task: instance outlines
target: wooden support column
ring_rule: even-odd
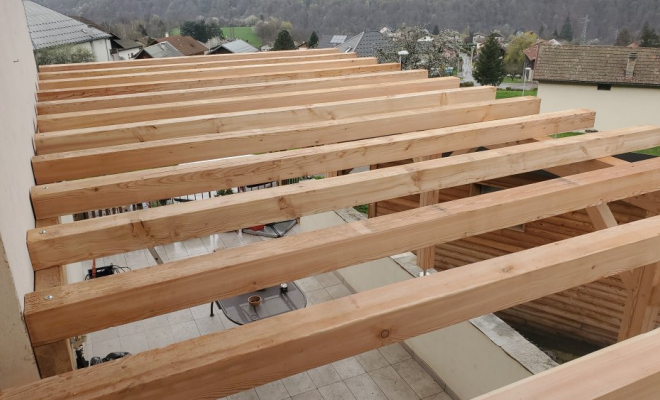
[[[660,264],[652,264],[637,269],[625,272],[619,275],[627,291],[627,296],[618,337],[619,342],[654,329],[660,306],[653,301],[653,290],[657,287],[660,280]],[[597,206],[586,209],[595,229],[599,230],[613,227],[618,225],[610,208],[605,203]],[[654,216],[649,211],[646,216]]]
[[[46,378],[67,372],[75,370],[75,358],[68,338],[59,341],[39,346],[33,348],[40,374],[42,378]],[[35,271],[35,291],[66,285],[67,281],[64,266],[55,266],[44,270]],[[36,221],[36,228],[45,228],[59,224],[59,218],[50,218]]]
[[[435,267],[435,245],[418,249],[416,253],[418,266],[423,270],[423,274],[426,276],[427,270]],[[420,193],[419,207],[423,207],[436,204],[439,202],[439,190],[435,190],[431,191]],[[416,162],[426,161],[442,157],[440,155],[434,155],[430,156],[417,157],[413,159]]]
[[[369,204],[368,213],[368,218],[373,218],[377,217],[377,202],[374,202]],[[372,171],[378,169],[378,165],[376,164],[372,164],[374,165],[370,165],[370,171]]]

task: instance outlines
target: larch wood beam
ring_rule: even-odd
[[[181,170],[211,167],[216,163],[224,163],[219,158],[313,147],[322,147],[316,150],[300,150],[301,154],[308,152],[312,154],[325,152],[322,145],[362,140],[410,132],[431,130],[436,131],[410,135],[410,137],[428,144],[433,143],[433,139],[426,136],[442,133],[436,129],[444,129],[449,133],[466,129],[462,125],[480,123],[485,125],[474,127],[478,135],[481,128],[497,129],[499,120],[506,124],[505,119],[531,115],[538,111],[538,101],[517,101],[513,103],[490,101],[490,102],[431,108],[361,117],[298,126],[210,135],[181,139],[172,139],[55,154],[44,157],[38,156],[33,158],[33,169],[38,183],[49,183],[66,180],[72,185],[93,181],[74,182],[70,180],[175,165],[169,169]],[[533,132],[541,134],[555,129],[550,127],[539,129],[539,120],[549,118],[558,124],[556,129],[565,129],[571,126],[584,126],[593,124],[594,114],[586,109],[544,116],[533,116],[519,120],[527,125],[517,125],[517,129],[510,133],[496,132],[504,137],[522,135],[527,136]],[[303,161],[297,169],[289,170],[291,174],[303,174],[289,177],[304,176],[305,166],[319,168]],[[63,181],[60,186],[39,187],[44,194],[68,184]],[[217,159],[195,167],[181,164],[211,159]],[[417,145],[405,151],[416,155],[421,151]],[[323,159],[324,162],[340,162],[347,157],[343,156],[336,159]],[[393,141],[392,146],[397,147],[398,139],[381,139],[386,142]],[[263,155],[257,160],[265,160],[279,155]],[[267,171],[260,171],[259,176],[268,177]],[[252,179],[249,175],[238,179]],[[479,139],[490,143],[490,138]],[[278,170],[269,169],[273,175]],[[159,174],[152,170],[148,174]],[[509,122],[515,125],[517,119]]]
[[[99,62],[68,64],[50,65],[45,65],[39,66],[39,72],[46,72],[69,71],[82,70],[89,70],[103,68],[128,68],[138,66],[169,65],[182,64],[195,64],[212,60],[263,60],[271,58],[277,58],[289,56],[296,56],[300,55],[300,51],[295,50],[291,51],[263,52],[234,54],[177,57],[150,59],[141,59],[127,60],[112,62]],[[305,55],[335,54],[338,53],[338,49],[310,49],[305,51]]]
[[[383,83],[326,89],[306,90],[287,93],[265,94],[218,99],[199,100],[155,105],[136,106],[48,115],[38,117],[38,128],[40,132],[47,132],[140,122],[157,120],[162,117],[169,119],[221,113],[227,113],[327,103],[341,101],[433,91],[459,88],[459,81],[456,77],[432,79],[425,78],[420,80]]]
[[[320,122],[401,111],[491,100],[495,97],[495,89],[491,87],[477,87],[465,89],[449,89],[389,96],[384,96],[317,104],[228,113],[222,113],[180,118],[158,120],[55,132],[39,133],[34,136],[37,153],[41,155],[62,151],[69,151],[123,144],[218,133]]]
[[[657,288],[660,280],[660,270],[658,262],[644,266],[632,271],[632,285],[628,290],[628,294],[625,305],[621,325],[618,336],[618,340],[622,341],[638,335],[655,329],[659,309],[660,306],[652,303],[651,295],[654,288]]]
[[[655,398],[660,390],[660,329],[613,345],[507,386],[481,396],[474,400],[496,400],[525,399],[534,400],[557,399],[608,399],[645,400]]]
[[[428,74],[426,70],[409,70],[403,71],[372,73],[320,78],[247,84],[228,86],[223,86],[155,92],[110,96],[39,102],[37,106],[37,115],[44,115],[124,107],[158,104],[209,99],[230,98],[244,96],[294,92],[294,91],[328,89],[349,86],[408,81],[426,78]]]
[[[33,347],[35,357],[41,378],[46,378],[71,371],[76,369],[73,352],[68,337],[61,340],[43,345]],[[35,271],[35,291],[46,290],[68,284],[67,283],[66,271],[64,266],[55,266],[50,268],[38,271]],[[43,230],[49,228],[60,223],[59,218],[49,218],[36,220],[36,228]]]
[[[248,65],[244,66],[197,69],[189,69],[173,71],[153,72],[76,79],[58,79],[39,81],[40,90],[48,90],[113,85],[122,84],[169,81],[194,78],[212,78],[228,76],[241,76],[268,73],[319,69],[320,67],[325,68],[372,65],[377,64],[377,60],[371,56],[362,58],[353,58],[337,60],[297,62],[277,64]]]
[[[151,66],[139,66],[120,68],[102,68],[90,70],[59,71],[53,72],[43,72],[39,73],[39,79],[43,81],[57,79],[77,79],[95,77],[101,77],[119,75],[182,70],[241,66],[250,65],[266,65],[288,63],[314,61],[327,61],[356,58],[358,53],[337,53],[329,54],[305,55],[271,58],[259,60],[250,59],[236,60],[225,60],[221,57],[196,63],[155,65]]]
[[[426,274],[427,270],[431,269],[435,267],[435,245],[421,248],[416,251],[417,264],[422,270],[423,274]],[[439,202],[439,190],[433,190],[431,191],[419,193],[419,207],[424,207],[436,204]],[[435,152],[431,155],[418,157],[412,157],[414,162],[421,162],[441,158],[442,151]]]
[[[503,176],[512,174],[511,168],[516,169],[516,165],[526,164],[522,170],[533,170],[539,168],[534,162],[538,157],[538,153],[544,154],[548,157],[555,157],[556,153],[545,146],[534,145],[526,146],[538,146],[534,151],[528,151],[523,154],[517,153],[519,157],[516,161],[516,157],[511,158],[494,156],[489,160],[484,156],[486,152],[480,153],[480,160],[466,160],[462,163],[458,163],[459,157],[451,157],[446,159],[429,161],[412,166],[417,168],[410,168],[410,166],[404,166],[407,174],[412,174],[415,178],[414,189],[408,189],[410,184],[397,179],[395,174],[383,174],[383,170],[372,171],[381,178],[390,183],[390,187],[397,188],[404,186],[404,190],[410,190],[411,193],[422,191],[428,191],[427,187],[448,187],[454,185],[464,184],[466,181],[479,180],[479,175],[484,173],[486,177],[492,174],[500,173]],[[558,195],[563,201],[557,200],[557,214],[569,211],[561,207],[566,207],[565,201],[572,205],[578,204],[582,204],[586,201],[584,196],[588,198],[587,206],[594,204],[598,204],[609,199],[608,190],[612,190],[617,189],[615,196],[628,195],[630,190],[640,190],[642,193],[646,188],[653,187],[659,183],[653,180],[660,172],[652,169],[660,164],[660,160],[652,160],[656,162],[647,162],[613,171],[605,171],[591,174],[597,178],[590,178],[599,182],[599,184],[586,185],[586,189],[579,183],[574,182],[580,182],[580,177],[576,178],[566,178],[557,181],[570,187],[576,187],[575,192],[571,191]],[[354,194],[356,200],[351,205],[368,203],[371,196],[377,197],[380,196],[384,198],[395,197],[399,197],[400,193],[391,193],[392,190],[383,189],[387,192],[380,194],[376,191],[378,186],[374,185],[375,180],[354,179],[371,174],[367,172],[355,175],[351,175],[329,179],[326,181],[317,181],[325,185],[300,185],[301,189],[306,189],[310,194],[304,202],[295,200],[293,196],[287,196],[283,194],[290,186],[257,192],[252,192],[245,194],[254,197],[269,197],[279,204],[287,204],[293,207],[287,211],[291,214],[291,210],[295,210],[299,215],[303,214],[302,210],[305,203],[313,205],[313,212],[320,212],[325,210],[323,207],[327,204],[332,204],[326,209],[333,209],[345,206],[345,203],[338,199],[332,192],[342,193],[339,196],[345,195],[350,186],[361,188],[367,187],[366,191],[371,191],[368,193],[361,192],[355,189],[351,189],[349,193]],[[152,235],[155,233],[154,226],[151,222],[144,219],[133,218],[125,222],[132,224],[129,229],[133,226],[139,226],[141,230],[149,232],[149,237],[145,237],[144,233],[138,232],[137,235],[129,236],[126,241],[121,239],[121,233],[111,232],[107,235],[104,235],[106,240],[102,243],[97,243],[98,232],[108,231],[109,228],[96,228],[96,234],[86,226],[91,225],[98,225],[97,222],[110,226],[111,223],[116,226],[120,226],[114,217],[110,218],[101,218],[97,220],[76,222],[79,225],[69,224],[70,231],[78,229],[76,233],[69,233],[69,239],[73,238],[77,235],[84,238],[83,242],[77,250],[76,254],[64,254],[60,251],[56,256],[74,257],[93,257],[98,250],[113,252],[123,252],[127,249],[117,250],[121,246],[135,246],[136,241],[140,247],[140,242],[147,241],[147,242],[184,240],[180,236],[185,229],[192,231],[191,225],[184,227],[179,222],[175,223],[171,222],[167,227],[168,230],[175,230],[177,237],[173,240],[168,231],[166,236],[156,238]],[[491,216],[487,218],[481,212],[489,212],[493,213],[493,209],[489,209],[487,203],[484,203],[483,196],[479,196],[473,198],[465,199],[466,204],[471,204],[481,210],[475,214],[477,218],[485,219],[482,224],[471,220],[463,225],[458,225],[457,237],[451,238],[454,240],[477,233],[466,233],[464,226],[468,226],[478,230],[484,228],[485,230],[478,232],[484,233],[498,228],[498,223],[504,223],[500,228],[530,221],[538,218],[536,213],[534,217],[524,214],[524,202],[515,205],[520,207],[520,210],[509,210],[511,214],[508,213],[508,209],[499,203],[494,206],[498,210],[503,209],[495,213],[498,217]],[[268,212],[267,207],[259,206],[254,206],[255,202],[247,202],[240,198],[243,195],[226,196],[225,199],[232,201],[232,198],[239,198],[234,203],[238,205],[234,207],[224,205],[215,209],[211,208],[212,212],[217,212],[224,208],[224,212],[220,218],[215,218],[209,217],[207,212],[206,225],[194,227],[196,233],[210,229],[219,231],[232,228],[225,228],[228,226],[247,224],[254,225],[263,221],[261,219],[257,222],[253,223],[250,219],[262,209],[269,217],[263,219],[275,220],[280,219],[277,215],[272,218],[272,214],[278,214],[283,211],[276,211]],[[437,231],[429,232],[425,232],[430,234],[428,241],[419,241],[419,235],[424,237],[424,226],[413,226],[421,230],[417,234],[414,231],[406,232],[413,244],[418,242],[419,246],[413,248],[428,247],[429,245],[437,243],[442,241],[436,238]],[[451,231],[450,225],[455,222],[447,221],[440,222],[434,220],[433,213],[434,208],[426,207],[424,210],[430,209],[431,216],[426,216],[428,223],[434,222],[438,225],[431,224],[431,227],[436,227],[448,235]],[[43,252],[47,252],[49,249],[54,247],[66,249],[68,245],[66,242],[55,243],[58,241],[43,240],[41,244]],[[525,187],[508,192],[501,196],[515,203],[515,196],[520,196],[519,192],[526,193]],[[438,171],[431,176],[427,175],[433,170],[420,168],[419,166],[424,167],[424,164],[446,164],[449,168],[439,168]],[[475,172],[474,168],[470,168],[470,162],[476,162],[481,164],[486,172]],[[177,217],[182,221],[188,222],[192,220],[190,213],[177,213]],[[244,213],[240,211],[241,214],[249,214],[249,216],[242,219],[240,217],[234,217],[239,213],[234,211],[242,207],[249,211]],[[563,155],[573,158],[568,148],[562,146],[554,149],[561,149]],[[322,246],[318,248],[324,248],[325,244],[308,240],[304,245],[315,246]],[[557,182],[554,181],[540,186],[541,190],[548,187],[556,189]],[[61,317],[49,322],[47,325],[51,331],[57,321],[62,321]],[[352,236],[344,231],[341,240],[349,240]],[[197,303],[193,295],[190,300],[194,304],[199,304],[205,300],[197,299]],[[397,235],[404,236],[404,230],[400,230],[393,228]],[[443,215],[447,208],[447,204],[443,203],[440,214]],[[161,209],[149,210],[155,212],[171,211],[165,207]],[[547,206],[538,208],[544,212],[554,209]],[[32,306],[35,300],[38,302],[41,294],[34,297],[34,301],[27,302]],[[625,179],[618,177],[620,179],[611,178],[613,173],[616,175],[624,175]],[[407,219],[403,218],[405,223],[414,223],[415,218]],[[296,247],[299,255],[303,246],[299,243]],[[230,288],[246,287],[244,286],[231,284]],[[60,299],[69,297],[69,295],[63,296],[58,295],[54,297]],[[348,181],[349,185],[338,185],[343,181]],[[549,214],[541,214],[540,217],[554,215],[550,211]],[[150,275],[150,282],[155,282],[154,275]],[[94,295],[101,294],[100,290],[94,290]],[[33,256],[33,262],[42,261]],[[280,244],[286,244],[281,239],[276,242]],[[304,271],[308,274],[301,276],[306,276],[315,271]],[[93,310],[98,311],[97,307],[92,307],[88,310]],[[643,188],[640,188],[640,179],[644,184]],[[285,265],[297,265],[286,261]],[[247,277],[252,276],[249,274],[243,274],[240,276]],[[216,227],[216,224],[225,224],[225,226]],[[536,198],[536,202],[542,202],[541,198]],[[232,218],[235,220],[241,219],[240,221],[236,222],[229,220]],[[150,293],[146,289],[139,293]],[[31,335],[37,335],[36,331],[31,331]],[[171,207],[181,210],[182,206]],[[189,269],[181,267],[179,271],[187,270]],[[463,156],[464,159],[475,157],[471,155],[469,157]],[[387,170],[396,171],[396,168],[390,168]],[[217,203],[221,199],[216,199],[212,201]],[[135,213],[123,214],[121,215],[128,216]],[[265,254],[268,252],[258,252],[257,254]],[[172,290],[164,290],[168,293],[172,293]],[[407,248],[398,252],[411,250]],[[325,268],[324,264],[317,268]],[[119,286],[129,288],[125,284]],[[57,304],[60,300],[49,304]],[[141,302],[131,302],[131,304],[137,304]],[[154,215],[154,220],[160,216]],[[400,243],[406,243],[402,238]],[[311,246],[311,252],[316,251]],[[99,313],[99,315],[105,315],[108,313]],[[123,311],[122,316],[128,315]],[[325,190],[319,186],[326,186]],[[187,203],[186,205],[195,205],[192,203]],[[464,220],[470,216],[463,216]],[[497,167],[490,168],[491,164]],[[642,171],[645,173],[641,174],[637,171]],[[399,213],[395,215],[408,215]],[[79,311],[83,313],[84,307]],[[306,260],[301,255],[301,260]],[[95,224],[89,224],[89,222],[95,222]],[[397,226],[393,222],[392,227]],[[346,246],[342,241],[342,247]],[[601,197],[590,197],[592,196],[603,196]],[[534,185],[529,187],[537,188]],[[570,203],[575,200],[577,203]],[[599,147],[595,145],[591,148]],[[289,217],[294,217],[294,215],[289,215]],[[496,226],[490,225],[492,222]],[[31,239],[35,235],[30,235]],[[32,245],[30,250],[34,250]],[[101,245],[105,249],[100,249]],[[53,257],[53,253],[48,255]],[[76,293],[81,293],[79,289]],[[500,172],[495,171],[499,168]],[[468,215],[474,215],[469,212]],[[211,282],[217,282],[215,279]],[[591,192],[587,191],[591,188]],[[514,218],[522,218],[522,220]],[[62,233],[54,233],[57,235]],[[257,194],[260,196],[253,196]]]
[[[355,74],[400,71],[400,65],[396,63],[330,68],[321,68],[314,70],[300,70],[289,72],[269,73],[240,76],[209,78],[185,79],[173,81],[144,82],[140,83],[97,86],[67,89],[41,90],[37,92],[38,101],[46,101],[106,96],[189,89],[228,85],[236,85],[306,79],[343,76]]]
[[[660,220],[653,218],[601,231],[417,279],[412,279],[231,329],[127,357],[96,368],[89,368],[5,391],[4,399],[26,398],[68,399],[72,397],[99,398],[188,398],[225,396],[356,354],[449,326],[484,314],[500,310],[606,277],[625,270],[660,261],[660,253],[648,250],[660,246]],[[640,369],[646,371],[649,365],[660,366],[660,344],[649,358],[638,352],[619,352],[620,356],[629,354],[631,362],[648,359],[631,370],[636,381]],[[572,389],[574,384],[539,385],[539,395]],[[632,374],[621,375],[623,368],[604,368],[617,373],[607,380],[620,382]],[[363,250],[368,253],[382,244],[374,241]],[[532,378],[536,380],[568,366],[565,365]],[[591,377],[598,368],[592,365],[584,370]],[[569,378],[584,380],[583,374],[572,373]],[[338,256],[346,251],[341,247],[333,247]],[[658,378],[650,380],[657,391]],[[581,392],[586,396],[594,392]]]

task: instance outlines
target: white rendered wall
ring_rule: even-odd
[[[597,85],[559,84],[540,82],[537,96],[541,99],[541,113],[578,108],[587,108],[596,111],[596,119],[595,128],[599,130],[608,130],[646,124],[660,125],[660,88],[643,88],[612,86],[610,91],[597,90]]]

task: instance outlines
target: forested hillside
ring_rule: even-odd
[[[656,0],[35,0],[40,3],[70,15],[81,15],[98,22],[115,22],[143,19],[147,20],[153,15],[158,15],[161,19],[172,22],[193,19],[199,16],[220,18],[225,21],[244,18],[250,15],[279,18],[291,22],[296,29],[306,31],[316,30],[321,33],[356,33],[365,29],[378,29],[383,26],[397,27],[404,23],[411,25],[439,26],[464,32],[468,26],[473,31],[500,30],[505,36],[520,28],[537,31],[544,24],[548,34],[560,29],[566,17],[570,16],[577,38],[582,30],[582,18],[588,14],[590,21],[587,34],[589,40],[597,38],[604,43],[613,43],[617,29],[625,26],[636,35],[646,20],[654,27],[660,27],[660,1]]]

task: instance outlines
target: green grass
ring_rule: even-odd
[[[262,44],[261,40],[256,36],[251,27],[235,27],[234,32],[237,39],[241,39],[247,42],[253,46],[259,48]],[[230,27],[223,27],[222,30],[224,34],[227,39],[234,39],[228,35],[230,35]]]
[[[182,33],[180,33],[180,28],[176,27],[178,28],[172,28],[169,33],[171,37],[172,36],[178,36]]]
[[[361,213],[366,214],[368,214],[369,206],[368,204],[363,204],[365,205],[359,205],[354,207],[354,209]]]
[[[502,99],[516,97],[521,97],[523,92],[522,91],[518,91],[512,90],[513,91],[503,90],[497,90],[496,99]],[[525,96],[535,96],[537,95],[537,91],[535,90],[526,90],[525,92]]]
[[[513,78],[505,77],[503,81],[503,83],[523,83],[523,82],[522,78]]]

